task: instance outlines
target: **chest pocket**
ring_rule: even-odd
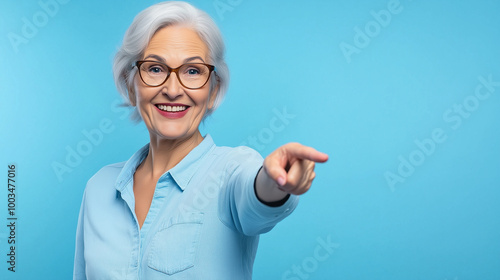
[[[164,273],[170,275],[186,270],[194,266],[195,257],[200,237],[200,233],[203,220],[203,213],[199,212],[193,212],[191,213],[184,213],[164,224],[155,235],[151,244],[152,247],[148,257],[148,266],[153,269]]]

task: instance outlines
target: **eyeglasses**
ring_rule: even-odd
[[[190,63],[184,64],[176,68],[171,68],[165,64],[157,61],[152,61],[146,60],[144,61],[138,61],[134,64],[139,70],[139,75],[145,84],[152,87],[156,87],[165,83],[169,77],[171,73],[176,73],[177,78],[182,86],[188,89],[198,89],[204,86],[208,81],[213,70],[215,70],[215,66],[203,63]]]

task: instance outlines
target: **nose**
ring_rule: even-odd
[[[173,72],[172,72],[165,83],[163,85],[162,93],[172,100],[176,99],[181,96],[184,92],[183,90],[184,90],[178,79],[177,73]]]

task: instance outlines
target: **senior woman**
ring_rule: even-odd
[[[290,214],[298,203],[298,196],[308,190],[315,176],[314,162],[326,162],[328,155],[294,142],[280,147],[264,159],[255,151],[246,147],[216,147],[210,135],[202,136],[199,130],[200,122],[217,108],[225,94],[229,78],[228,70],[224,58],[224,46],[220,32],[210,17],[205,13],[184,2],[163,2],[150,7],[138,14],[126,33],[122,45],[115,58],[113,71],[118,89],[149,130],[150,142],[133,154],[128,161],[102,167],[88,182],[84,192],[77,228],[74,279],[251,279],[253,264],[260,234],[269,231],[281,220]]]

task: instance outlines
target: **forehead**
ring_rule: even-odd
[[[174,25],[172,26],[168,26],[161,29],[156,32],[151,39],[144,53],[144,57],[154,54],[154,55],[162,57],[168,64],[182,64],[182,61],[191,57],[200,56],[206,63],[208,59],[208,49],[206,45],[195,31],[189,27]],[[177,65],[169,65],[173,67]]]

